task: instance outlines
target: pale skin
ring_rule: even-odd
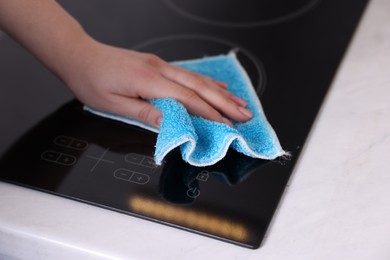
[[[246,108],[246,102],[228,91],[226,84],[192,72],[166,62],[154,55],[110,46],[97,41],[89,36],[83,29],[81,25],[54,0],[0,0],[0,28],[15,39],[27,49],[64,82],[81,102],[93,108],[135,118],[144,122],[158,127],[162,119],[161,112],[145,100],[156,98],[169,97],[180,101],[191,113],[205,118],[214,121],[232,125],[228,118],[240,122],[247,121],[252,117],[252,113]]]

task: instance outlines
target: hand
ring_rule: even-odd
[[[95,109],[132,117],[158,127],[162,117],[161,112],[144,99],[168,97],[176,99],[186,107],[189,112],[207,119],[232,125],[225,116],[237,121],[245,121],[252,117],[252,113],[245,108],[246,102],[227,91],[225,84],[165,62],[155,56],[105,45],[94,40],[85,32],[79,23],[54,0],[41,0],[37,1],[25,0],[0,0],[0,27],[22,44],[45,65],[65,82],[81,102]]]
[[[237,121],[245,121],[251,118],[252,113],[245,108],[246,102],[226,90],[226,84],[192,72],[185,69],[168,63],[153,55],[114,47],[102,44],[91,39],[80,48],[80,52],[75,56],[75,60],[72,64],[71,69],[66,69],[67,74],[61,76],[80,101],[93,108],[131,117],[158,127],[162,118],[162,113],[146,100],[156,98],[171,97],[182,103],[190,113],[203,117],[207,119],[232,125],[225,116]]]

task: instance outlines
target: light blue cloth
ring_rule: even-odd
[[[184,106],[176,100],[169,98],[154,99],[149,101],[162,111],[163,118],[160,129],[145,124],[135,119],[98,111],[85,107],[89,111],[98,115],[138,126],[158,133],[157,141],[155,149],[155,161],[157,165],[162,164],[164,158],[170,151],[179,146],[184,160],[193,166],[206,166],[213,165],[224,157],[230,147],[250,157],[270,160],[287,154],[282,148],[274,131],[266,119],[261,105],[247,74],[239,62],[234,52],[225,55],[213,56],[200,59],[175,62],[175,64],[201,74],[206,75],[228,84],[228,90],[237,96],[245,100],[248,104],[247,108],[253,113],[252,119],[243,123],[233,121],[234,128],[230,127],[225,124],[214,122],[189,114]]]

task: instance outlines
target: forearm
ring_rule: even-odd
[[[0,0],[0,28],[16,40],[32,53],[51,70],[61,77],[64,74],[73,67],[74,61],[83,47],[85,42],[91,40],[77,21],[66,12],[62,8],[55,0]]]

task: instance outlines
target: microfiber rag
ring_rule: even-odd
[[[181,153],[184,160],[193,166],[206,166],[213,165],[224,157],[230,147],[250,157],[270,160],[286,154],[280,144],[276,134],[266,118],[259,100],[246,72],[238,60],[234,51],[224,55],[212,56],[199,59],[173,62],[177,65],[190,70],[210,77],[228,84],[228,90],[247,102],[247,108],[253,113],[253,117],[247,122],[232,122],[234,127],[230,127],[226,124],[215,122],[190,114],[181,103],[171,98],[160,98],[149,101],[162,112],[163,118],[159,129],[141,122],[133,118],[97,111],[86,106],[85,109],[98,115],[141,127],[158,133],[155,151],[155,164],[161,165],[165,156],[172,150],[180,146]]]

